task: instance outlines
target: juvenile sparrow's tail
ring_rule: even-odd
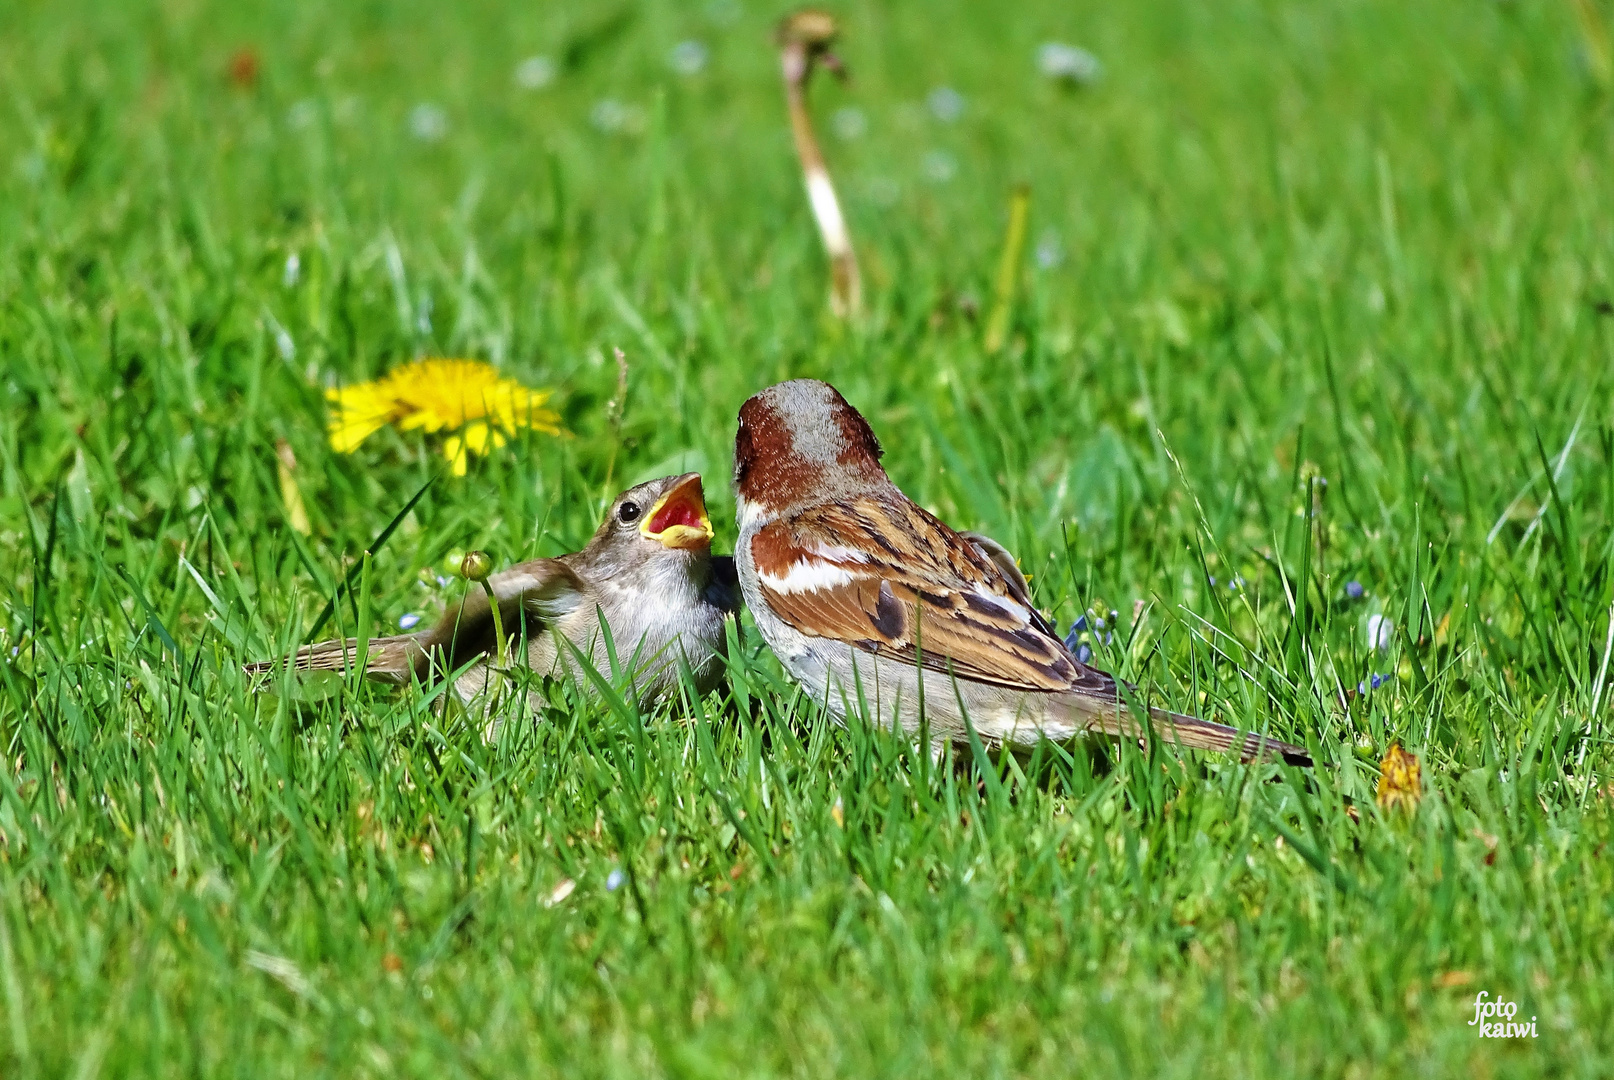
[[[397,684],[409,683],[412,676],[425,679],[429,672],[430,660],[426,633],[370,639],[365,661],[365,673],[372,679]],[[351,638],[326,641],[304,646],[291,658],[290,667],[301,671],[346,671],[358,665],[359,640]],[[250,674],[269,673],[282,665],[282,659],[248,664],[244,669]]]
[[[1149,713],[1154,736],[1165,744],[1205,750],[1236,751],[1243,762],[1268,761],[1280,758],[1290,765],[1310,767],[1314,764],[1309,752],[1302,747],[1272,738],[1239,730],[1225,725],[1153,707]],[[1116,703],[1104,708],[1092,709],[1091,698],[1084,698],[1082,713],[1089,715],[1089,727],[1116,737],[1143,738],[1145,733],[1125,704]]]

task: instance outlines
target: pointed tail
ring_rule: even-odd
[[[1150,718],[1154,736],[1166,744],[1196,749],[1236,752],[1242,762],[1281,760],[1294,766],[1311,767],[1315,764],[1305,748],[1273,738],[1239,730],[1225,725],[1161,709],[1150,709]],[[1102,731],[1114,737],[1143,738],[1145,733],[1128,707],[1120,703],[1107,703],[1106,707],[1094,708],[1089,704],[1080,711],[1088,715],[1088,728]]]
[[[402,635],[370,639],[365,661],[365,674],[375,680],[397,684],[408,683],[412,677],[426,678],[429,670],[429,654],[422,640],[425,635]],[[358,639],[324,641],[304,646],[291,658],[290,667],[301,671],[346,671],[358,665]],[[284,659],[248,664],[244,669],[250,674],[268,673],[280,667]]]
[[[1151,709],[1151,718],[1158,737],[1169,743],[1176,742],[1186,747],[1237,752],[1242,762],[1275,760],[1279,758],[1291,765],[1309,767],[1314,765],[1313,759],[1305,748],[1273,738],[1239,730],[1225,725],[1159,709]]]

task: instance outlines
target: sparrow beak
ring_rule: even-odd
[[[699,473],[690,473],[680,479],[653,507],[640,529],[642,535],[663,544],[666,548],[696,550],[708,548],[714,535],[704,502],[701,480]]]

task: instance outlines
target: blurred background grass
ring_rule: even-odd
[[[1603,1072],[1610,1026],[1606,690],[1613,504],[1611,116],[1596,4],[844,5],[846,84],[818,83],[812,101],[866,271],[870,315],[854,328],[826,316],[826,274],[789,141],[770,30],[782,8],[720,2],[682,5],[11,3],[0,16],[0,498],[1,664],[0,943],[6,1075],[363,1072],[444,1075],[564,1068],[599,1074],[1147,1071],[1202,1075]],[[831,729],[790,693],[752,635],[735,693],[650,722],[593,708],[488,748],[416,697],[341,685],[295,698],[251,694],[238,671],[302,634],[352,561],[440,466],[433,446],[389,430],[349,457],[327,449],[322,392],[421,355],[472,355],[555,393],[571,438],[530,437],[432,488],[376,558],[380,626],[454,596],[416,572],[473,545],[508,560],[577,547],[614,491],[644,476],[700,467],[727,551],[732,417],[746,395],[783,376],[828,377],[872,417],[899,485],[952,522],[1005,540],[1063,624],[1094,604],[1119,608],[1124,633],[1092,642],[1100,661],[1186,707],[1317,743],[1327,764],[1314,779],[1258,783],[1252,770],[1054,755],[1001,764],[1005,786],[914,766],[885,738]],[[979,344],[1014,183],[1033,190],[1022,290],[1002,356]],[[1372,810],[1373,764],[1395,738],[1423,755],[1429,796],[1410,823]],[[1539,1016],[1540,1040],[1499,1049],[1465,1026],[1480,988]],[[1089,48],[1104,66],[1095,86],[1062,88],[1038,70],[1038,47],[1053,40]],[[276,472],[275,440],[293,448],[312,535],[291,534]],[[621,427],[608,421],[617,345],[631,365]]]

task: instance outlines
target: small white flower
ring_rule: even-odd
[[[606,881],[606,887],[608,892],[614,892],[624,884],[626,877],[623,871],[619,868],[615,868],[608,875]]]
[[[400,629],[407,631],[412,629],[420,623],[421,617],[415,613],[408,613],[400,617],[399,622]]]
[[[867,132],[867,120],[863,111],[855,107],[848,106],[838,110],[831,116],[831,128],[839,138],[850,141],[859,138]]]
[[[1037,56],[1038,68],[1045,77],[1077,86],[1090,85],[1102,78],[1103,70],[1101,62],[1091,53],[1077,46],[1049,41],[1039,48]]]
[[[516,68],[514,77],[518,86],[526,90],[537,90],[547,86],[555,79],[556,69],[553,59],[542,55],[534,55],[523,60]]]
[[[1043,232],[1038,241],[1035,251],[1035,259],[1039,268],[1046,270],[1053,269],[1063,262],[1063,251],[1059,236],[1056,232],[1050,229]]]
[[[927,179],[937,183],[944,183],[950,181],[957,174],[957,165],[955,160],[944,151],[936,150],[926,154],[922,162],[922,170]]]
[[[1367,643],[1370,648],[1377,651],[1384,651],[1388,649],[1392,641],[1394,630],[1394,624],[1390,619],[1380,614],[1371,614],[1366,621],[1366,631]]]
[[[709,52],[704,43],[691,39],[682,41],[675,45],[669,53],[668,58],[669,66],[678,74],[688,77],[699,74],[706,66],[709,58]]]
[[[293,104],[288,113],[288,124],[295,129],[302,129],[311,126],[317,118],[318,108],[315,102],[309,99],[303,99]]]
[[[950,87],[942,86],[931,91],[926,100],[931,114],[937,119],[947,123],[954,122],[961,117],[965,109],[965,100],[961,94]]]
[[[643,113],[638,107],[622,103],[616,99],[606,98],[596,103],[590,113],[590,120],[594,127],[602,132],[611,133],[621,132],[636,135],[643,127]]]
[[[300,256],[294,252],[287,256],[284,264],[283,275],[283,286],[288,289],[295,287],[300,279]]]
[[[417,105],[409,112],[408,125],[411,133],[415,138],[428,142],[434,142],[444,137],[448,129],[448,118],[446,112],[439,106],[429,103],[422,103]]]

